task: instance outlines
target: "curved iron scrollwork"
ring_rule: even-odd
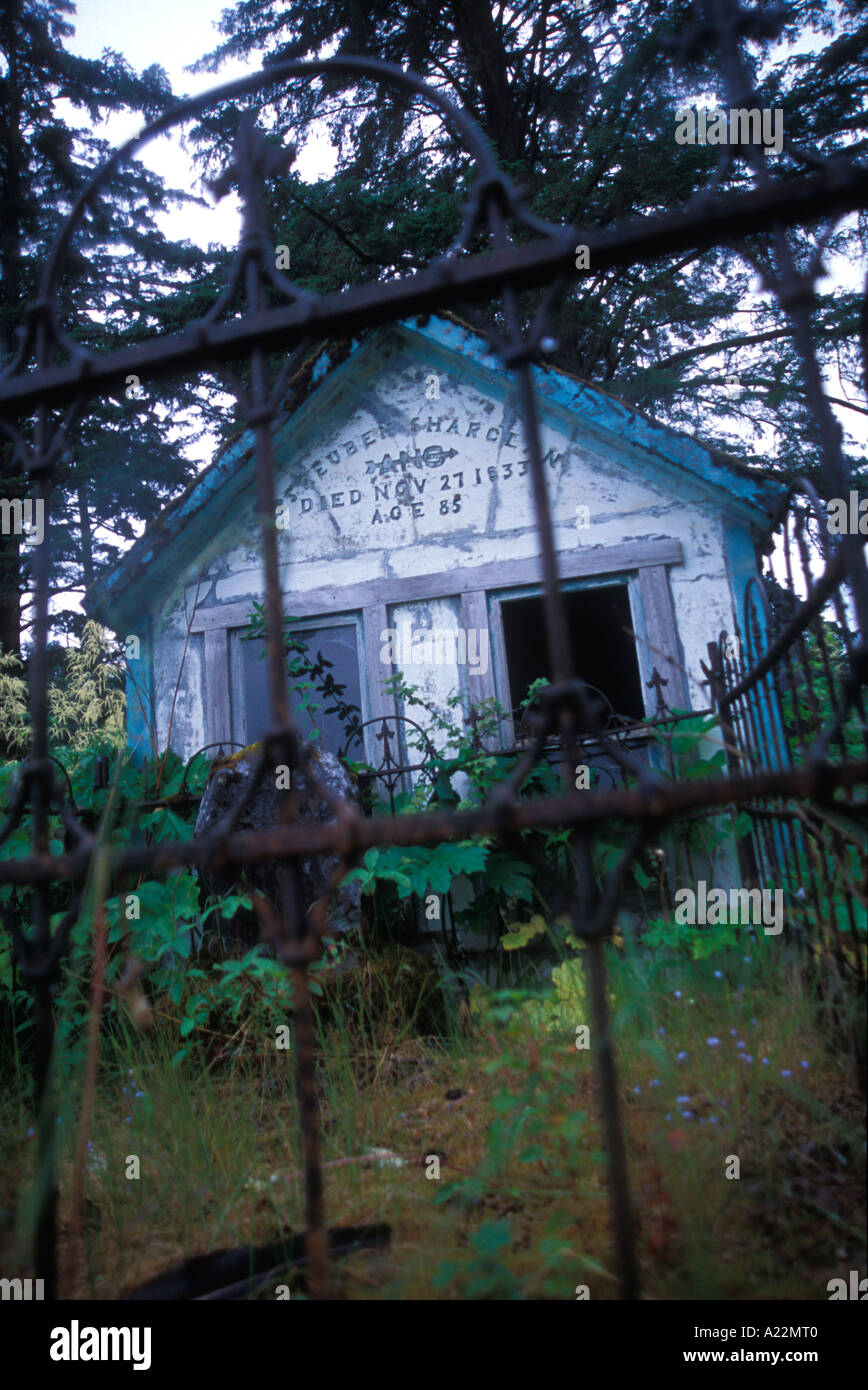
[[[349,759],[353,747],[365,748],[365,729],[372,729],[375,743],[382,746],[380,760],[357,774],[363,781],[383,783],[387,791],[391,814],[395,814],[394,794],[409,777],[416,773],[427,777],[436,750],[429,736],[417,722],[406,716],[388,715],[367,720],[355,728],[340,753],[341,758]],[[422,760],[416,763],[405,762],[401,755],[401,742],[407,750],[422,753]],[[408,734],[410,728],[421,743],[417,750],[409,750]]]

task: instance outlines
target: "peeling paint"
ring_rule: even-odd
[[[335,596],[331,611],[348,611],[340,587],[372,580],[449,572],[455,595],[463,590],[461,570],[509,560],[535,562],[539,552],[529,473],[511,380],[489,356],[487,344],[450,316],[431,316],[423,327],[409,322],[378,330],[354,347],[347,343],[313,353],[294,381],[291,410],[274,432],[277,497],[288,510],[290,529],[277,531],[281,574],[289,612],[293,595],[326,588]],[[564,372],[537,368],[541,435],[557,542],[563,552],[594,554],[608,547],[676,538],[683,546],[684,563],[670,569],[669,585],[693,703],[705,703],[700,667],[707,641],[734,627],[733,601],[745,585],[754,534],[764,527],[778,494],[744,468]],[[200,609],[251,600],[263,594],[250,435],[240,434],[87,597],[85,607],[121,632],[133,613],[154,617],[154,686],[159,737],[165,738],[172,699],[176,700],[171,743],[186,756],[206,742],[202,638],[192,639],[176,699],[178,665],[198,583]],[[416,628],[460,622],[458,600],[447,595],[425,604],[402,605]],[[442,666],[416,681],[439,707],[463,675]],[[424,380],[432,371],[440,377],[440,398],[427,400]],[[589,507],[590,528],[576,531],[578,505]],[[735,580],[728,574],[731,559],[739,566]]]

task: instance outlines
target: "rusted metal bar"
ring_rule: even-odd
[[[206,865],[225,871],[229,865],[314,854],[362,854],[371,847],[390,845],[431,845],[479,835],[515,833],[525,828],[595,827],[615,818],[667,821],[696,810],[761,800],[803,796],[825,801],[834,789],[856,787],[868,782],[868,760],[843,764],[814,762],[783,770],[762,770],[750,776],[707,779],[648,787],[585,792],[460,811],[376,819],[360,817],[343,822],[302,827],[295,825],[180,842],[163,841],[152,846],[113,851],[107,854],[111,873],[163,872],[177,867]],[[90,863],[90,850],[86,847],[69,855],[39,855],[0,864],[0,883],[26,884],[83,878]]]
[[[823,573],[815,582],[808,597],[799,612],[774,640],[746,677],[728,690],[722,698],[723,706],[731,705],[750,689],[777,664],[781,657],[785,655],[792,643],[809,625],[815,614],[819,613],[848,575],[849,571],[846,557],[842,550],[837,550]]]
[[[645,262],[684,249],[708,247],[731,238],[741,238],[768,230],[773,225],[801,224],[868,206],[868,167],[854,165],[838,174],[824,173],[782,183],[770,189],[704,200],[677,212],[630,220],[604,231],[568,227],[540,242],[481,255],[465,262],[443,261],[412,276],[322,296],[313,303],[264,309],[241,320],[218,325],[195,324],[179,335],[33,374],[0,378],[0,415],[25,414],[40,402],[53,406],[122,390],[128,374],[158,380],[237,359],[256,343],[268,352],[292,347],[306,337],[347,336],[396,319],[447,307],[457,300],[489,301],[508,283],[517,290],[533,288],[560,275],[575,281],[575,245],[588,244],[595,272]]]

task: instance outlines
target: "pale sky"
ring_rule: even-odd
[[[156,63],[165,68],[177,98],[194,95],[259,69],[259,62],[228,61],[218,73],[191,73],[184,70],[218,45],[219,36],[215,27],[227,0],[149,0],[142,8],[125,0],[77,0],[76,31],[68,45],[72,52],[96,59],[106,47],[119,52],[138,73]],[[200,178],[176,135],[169,135],[147,145],[140,157],[164,177],[168,184],[204,195],[208,206],[166,213],[160,220],[165,233],[175,239],[187,239],[206,247],[211,241],[236,246],[241,228],[237,196],[234,192],[215,205],[202,188]],[[293,167],[308,182],[332,173],[333,160],[328,139],[320,131],[307,141]],[[141,117],[126,114],[113,117],[99,131],[116,146],[137,133],[142,124]]]

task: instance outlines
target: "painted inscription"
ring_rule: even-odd
[[[490,465],[461,464],[461,451],[452,444],[438,442],[366,458],[363,453],[378,441],[378,430],[371,429],[354,436],[309,465],[287,497],[298,517],[317,511],[333,512],[362,505],[370,508],[369,525],[378,526],[410,516],[417,520],[431,514],[444,517],[458,515],[469,490],[527,475],[529,466],[526,458],[518,457]],[[457,417],[429,416],[424,424],[419,417],[409,421],[411,435],[436,433],[459,439],[477,439],[504,449],[519,449],[519,433],[513,428],[506,432],[477,418],[461,422]],[[334,467],[356,455],[360,472],[348,480],[350,485],[336,491],[329,488],[328,479],[334,480]],[[556,467],[564,455],[550,448],[543,462]],[[394,433],[384,426],[379,426],[379,441],[388,440],[394,445]]]

